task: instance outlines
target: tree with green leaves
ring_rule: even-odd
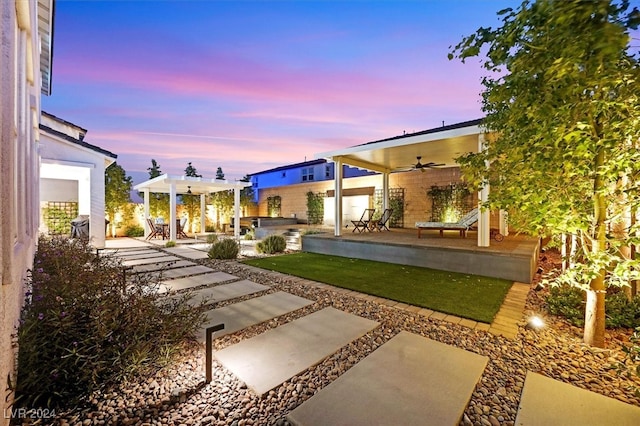
[[[105,169],[105,211],[112,227],[112,235],[115,236],[116,230],[119,225],[117,218],[119,212],[122,216],[122,220],[129,218],[132,214],[132,208],[130,194],[133,184],[132,178],[126,175],[125,170],[115,162]]]
[[[477,189],[489,185],[491,192],[485,207],[510,211],[510,220],[524,230],[542,235],[566,233],[575,235],[580,243],[574,258],[574,265],[557,278],[553,283],[569,283],[584,290],[586,294],[584,342],[597,346],[604,346],[605,296],[608,286],[624,286],[639,276],[639,260],[624,255],[626,248],[638,242],[638,225],[633,222],[640,199],[638,180],[640,172],[640,71],[638,53],[631,50],[629,30],[638,28],[640,14],[636,8],[631,10],[628,1],[595,0],[591,1],[525,0],[518,8],[501,10],[502,26],[498,28],[481,28],[454,47],[449,57],[458,57],[463,61],[487,52],[481,63],[490,74],[483,78],[482,108],[486,115],[483,125],[490,133],[486,138],[484,151],[459,157],[465,179]],[[623,222],[622,232],[613,233],[609,230]]]
[[[194,230],[194,223],[195,219],[200,213],[200,196],[193,194],[182,194],[181,197],[182,203],[187,213],[189,221],[189,226]],[[196,169],[189,161],[187,166],[184,171],[186,177],[202,177],[202,175],[198,174]]]
[[[168,218],[170,214],[169,210],[170,208],[170,196],[166,193],[149,193],[149,204],[150,214],[155,218],[159,217]],[[151,159],[151,167],[147,168],[149,174],[149,178],[152,179],[162,175],[163,174],[158,164],[155,159]]]
[[[240,190],[240,206],[243,210],[243,215],[247,215],[246,211],[248,208],[256,205],[255,196],[255,189],[250,185]],[[249,175],[245,175],[239,182],[244,182],[248,184],[251,182]]]

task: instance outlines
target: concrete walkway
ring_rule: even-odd
[[[488,358],[423,337],[403,331],[376,350],[318,393],[292,411],[287,417],[294,425],[305,426],[341,425],[359,426],[380,425],[457,425],[470,399],[475,386],[488,362]]]
[[[366,319],[332,308],[326,308],[321,310],[216,352],[214,356],[221,364],[232,372],[258,394],[262,395],[295,375],[316,364],[342,347],[378,326],[377,322]]]

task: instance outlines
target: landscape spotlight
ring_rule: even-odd
[[[538,330],[544,327],[545,324],[542,318],[536,315],[532,315],[528,320],[527,324],[525,328],[528,329]]]

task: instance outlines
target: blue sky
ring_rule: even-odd
[[[43,99],[43,110],[88,129],[87,141],[118,154],[118,163],[137,179],[156,158],[163,172],[180,175],[190,161],[204,177],[214,177],[217,167],[221,167],[229,179],[290,163],[312,159],[315,154],[384,138],[481,117],[480,98],[482,70],[476,60],[464,64],[446,59],[451,46],[480,27],[498,25],[497,11],[520,1],[492,0],[328,1],[56,1],[52,95]]]

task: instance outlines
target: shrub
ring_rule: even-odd
[[[126,228],[124,234],[125,232],[125,236],[130,237],[140,237],[144,236],[144,228],[138,225],[131,225]]]
[[[214,259],[233,259],[237,258],[239,251],[239,244],[233,239],[228,238],[219,241],[212,245],[208,252],[208,257]]]
[[[552,314],[565,317],[572,324],[580,327],[584,326],[585,304],[583,291],[577,288],[564,285],[551,288],[547,301],[547,305],[548,311]],[[630,301],[623,292],[619,291],[611,292],[606,296],[606,328],[613,328],[622,327],[627,328],[633,328],[640,327],[640,295],[636,295]]]
[[[549,313],[565,317],[571,323],[576,326],[582,327],[584,323],[585,304],[584,299],[584,292],[577,288],[566,285],[560,285],[562,286],[552,287],[547,298],[547,306]]]
[[[284,252],[286,248],[286,242],[285,238],[281,235],[271,235],[256,244],[256,248],[260,253],[271,254]]]
[[[621,290],[615,293],[607,296],[606,303],[606,326],[612,328],[618,327],[631,328],[635,328],[640,327],[640,295],[637,295],[630,300],[627,297]]]
[[[205,228],[205,232],[216,232],[216,228],[215,225],[206,225]]]
[[[248,232],[243,236],[244,240],[248,240],[248,241],[256,239],[253,232]]]
[[[213,244],[218,241],[218,237],[217,234],[208,234],[206,238],[207,243],[209,244]]]
[[[166,249],[167,248],[177,247],[175,246],[177,245],[175,241],[168,241],[165,245]]]
[[[158,293],[159,283],[151,280],[152,274],[138,274],[130,276],[125,285],[122,266],[119,260],[111,256],[97,257],[86,242],[61,238],[47,239],[41,236],[35,257],[33,270],[29,271],[25,304],[22,311],[18,333],[19,354],[15,404],[19,407],[32,408],[71,408],[81,403],[94,391],[103,391],[129,378],[148,376],[172,361],[186,342],[192,339],[204,320],[202,306],[190,307],[187,303],[189,295],[172,298],[161,297]]]

